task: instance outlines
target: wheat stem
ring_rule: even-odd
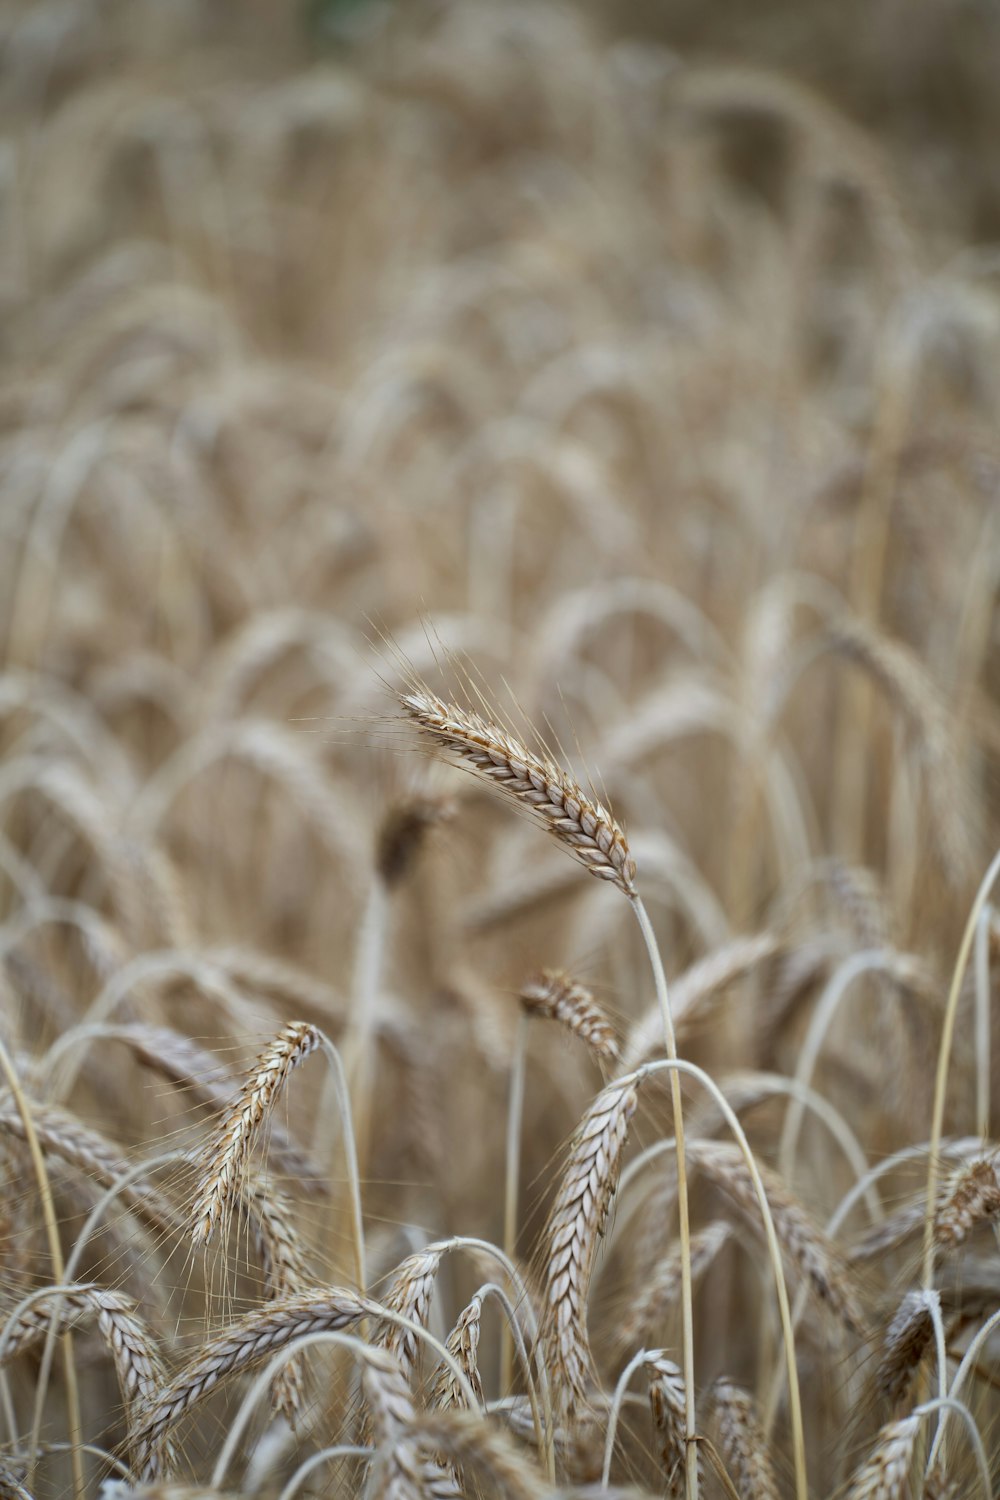
[[[808,1500],[808,1487],[801,1399],[795,1355],[794,1333],[780,1248],[770,1208],[756,1162],[740,1122],[716,1083],[704,1070],[685,1060],[665,1059],[646,1064],[633,1075],[637,1081],[663,1070],[672,1070],[697,1079],[711,1094],[721,1111],[742,1153],[761,1211],[776,1288],[789,1386],[789,1403],[797,1500]],[[696,1443],[691,1445],[696,1454]]]
[[[520,1148],[525,1080],[527,1039],[530,1022],[528,1016],[522,1012],[519,1016],[516,1030],[510,1071],[507,1124],[504,1214],[504,1252],[511,1261],[516,1249],[519,1182]],[[509,1329],[506,1324],[501,1335],[500,1392],[505,1392],[510,1385],[513,1363],[513,1348]]]
[[[291,1476],[279,1494],[278,1500],[292,1500],[312,1472],[321,1465],[338,1458],[354,1457],[371,1459],[375,1450],[366,1446],[347,1444],[336,1444],[319,1450],[301,1463]]]
[[[661,1350],[654,1351],[643,1349],[631,1358],[622,1371],[617,1381],[610,1405],[605,1440],[601,1480],[602,1490],[608,1487],[612,1460],[621,1406],[632,1375],[651,1358],[665,1352]]]
[[[694,1372],[693,1288],[692,1283],[690,1229],[681,1089],[677,1068],[671,1068],[671,1091],[677,1170],[677,1192],[681,1270],[682,1357],[685,1405],[685,1468],[687,1500],[698,1500],[698,1464]],[[667,1058],[672,1064],[677,1064],[677,1050],[665,973],[654,930],[640,896],[632,895],[630,900],[644,940],[652,970],[663,1026]]]
[[[65,1282],[65,1269],[51,1188],[43,1154],[34,1126],[29,1103],[23,1091],[15,1067],[6,1047],[0,1038],[0,1063],[22,1122],[39,1194],[54,1279],[60,1284]],[[75,1500],[84,1500],[85,1488],[81,1450],[82,1430],[78,1385],[73,1355],[72,1336],[67,1331],[62,1338],[64,1374],[70,1436],[74,1494]],[[45,1387],[40,1380],[37,1387],[28,1459],[27,1488],[32,1488],[37,1457],[44,1405]],[[59,1311],[55,1309],[52,1316],[54,1323]]]

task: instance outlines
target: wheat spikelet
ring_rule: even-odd
[[[534,754],[507,731],[479,715],[424,691],[414,691],[398,695],[405,712],[436,744],[532,813],[594,876],[614,882],[626,895],[634,895],[635,867],[623,829],[600,803],[592,800],[572,777],[550,760]]]
[[[864,1337],[865,1319],[836,1249],[775,1172],[762,1165],[759,1169],[779,1240],[789,1261],[810,1284],[818,1296],[852,1332]],[[756,1227],[759,1218],[756,1195],[743,1157],[738,1148],[721,1143],[694,1141],[688,1154]]]
[[[530,1015],[554,1020],[581,1039],[598,1061],[615,1062],[620,1054],[613,1028],[588,990],[563,971],[544,969],[521,986],[520,999],[524,1010]]]
[[[587,1300],[596,1250],[616,1186],[629,1124],[637,1106],[637,1086],[633,1078],[610,1084],[596,1096],[579,1126],[544,1235],[545,1301],[539,1336],[563,1412],[568,1415],[585,1402],[593,1371],[587,1328]]]
[[[647,1358],[644,1367],[647,1373],[649,1397],[654,1424],[661,1443],[660,1455],[666,1478],[666,1494],[670,1500],[683,1500],[685,1492],[685,1389],[682,1375],[678,1366],[660,1353]],[[699,1484],[702,1478],[701,1466],[699,1461]]]
[[[335,1331],[348,1328],[366,1316],[378,1316],[379,1305],[347,1289],[328,1287],[255,1309],[236,1320],[202,1348],[157,1393],[154,1399],[143,1409],[135,1438],[144,1479],[159,1478],[162,1461],[159,1450],[170,1429],[228,1375],[258,1365],[299,1337],[316,1332]]]
[[[920,1424],[919,1416],[911,1415],[883,1426],[870,1457],[852,1478],[846,1500],[901,1500],[906,1492],[909,1472]]]
[[[911,1290],[905,1294],[886,1331],[881,1355],[875,1376],[875,1386],[879,1396],[896,1408],[910,1388],[934,1335],[932,1307],[941,1305],[937,1291]]]
[[[226,1217],[242,1183],[253,1146],[265,1127],[291,1071],[322,1044],[319,1032],[310,1023],[294,1022],[286,1026],[258,1058],[241,1088],[238,1098],[220,1126],[205,1155],[200,1184],[192,1210],[193,1231],[196,1242],[208,1245],[216,1225]]]
[[[951,1250],[958,1248],[969,1236],[978,1225],[1000,1213],[1000,1182],[997,1175],[997,1165],[1000,1153],[994,1152],[976,1159],[956,1172],[942,1190],[934,1222],[934,1236],[937,1244]]]
[[[654,1266],[630,1305],[615,1338],[615,1347],[621,1354],[633,1347],[641,1347],[649,1342],[653,1330],[660,1325],[680,1299],[682,1250],[678,1241]],[[715,1221],[691,1237],[690,1249],[691,1280],[694,1287],[710,1267],[732,1233],[730,1226],[722,1221]]]
[[[727,1379],[719,1378],[712,1387],[712,1399],[719,1436],[721,1453],[740,1500],[779,1500],[779,1490],[767,1449],[767,1441],[758,1419],[754,1401],[746,1392]]]

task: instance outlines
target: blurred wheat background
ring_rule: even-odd
[[[972,0],[776,3],[312,0],[302,7],[187,0],[6,0],[0,37],[0,1496],[514,1497],[626,1493],[747,1500],[990,1496],[1000,1479],[1000,1132],[996,1107],[1000,717],[1000,174],[1000,10]],[[665,1066],[657,943],[683,1070]],[[529,796],[569,820],[553,841],[524,814]],[[452,702],[465,742],[439,732]]]

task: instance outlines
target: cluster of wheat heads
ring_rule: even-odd
[[[997,1474],[1000,1177],[996,1033],[998,673],[1000,305],[987,261],[926,236],[876,145],[820,98],[787,79],[600,34],[573,8],[473,0],[381,11],[383,31],[335,50],[255,7],[31,1],[0,17],[0,487],[0,1496],[193,1495],[550,1496],[578,1491],[755,1499],[987,1494]],[[745,130],[771,146],[754,164],[739,147]]]

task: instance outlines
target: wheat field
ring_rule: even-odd
[[[335,1496],[414,1500],[668,1495],[679,1500],[973,1500],[1000,1485],[1000,1041],[991,1020],[1000,969],[1000,296],[989,146],[1000,30],[972,4],[729,7],[557,5],[546,0],[322,0],[308,6],[7,0],[0,26],[0,1500]]]

